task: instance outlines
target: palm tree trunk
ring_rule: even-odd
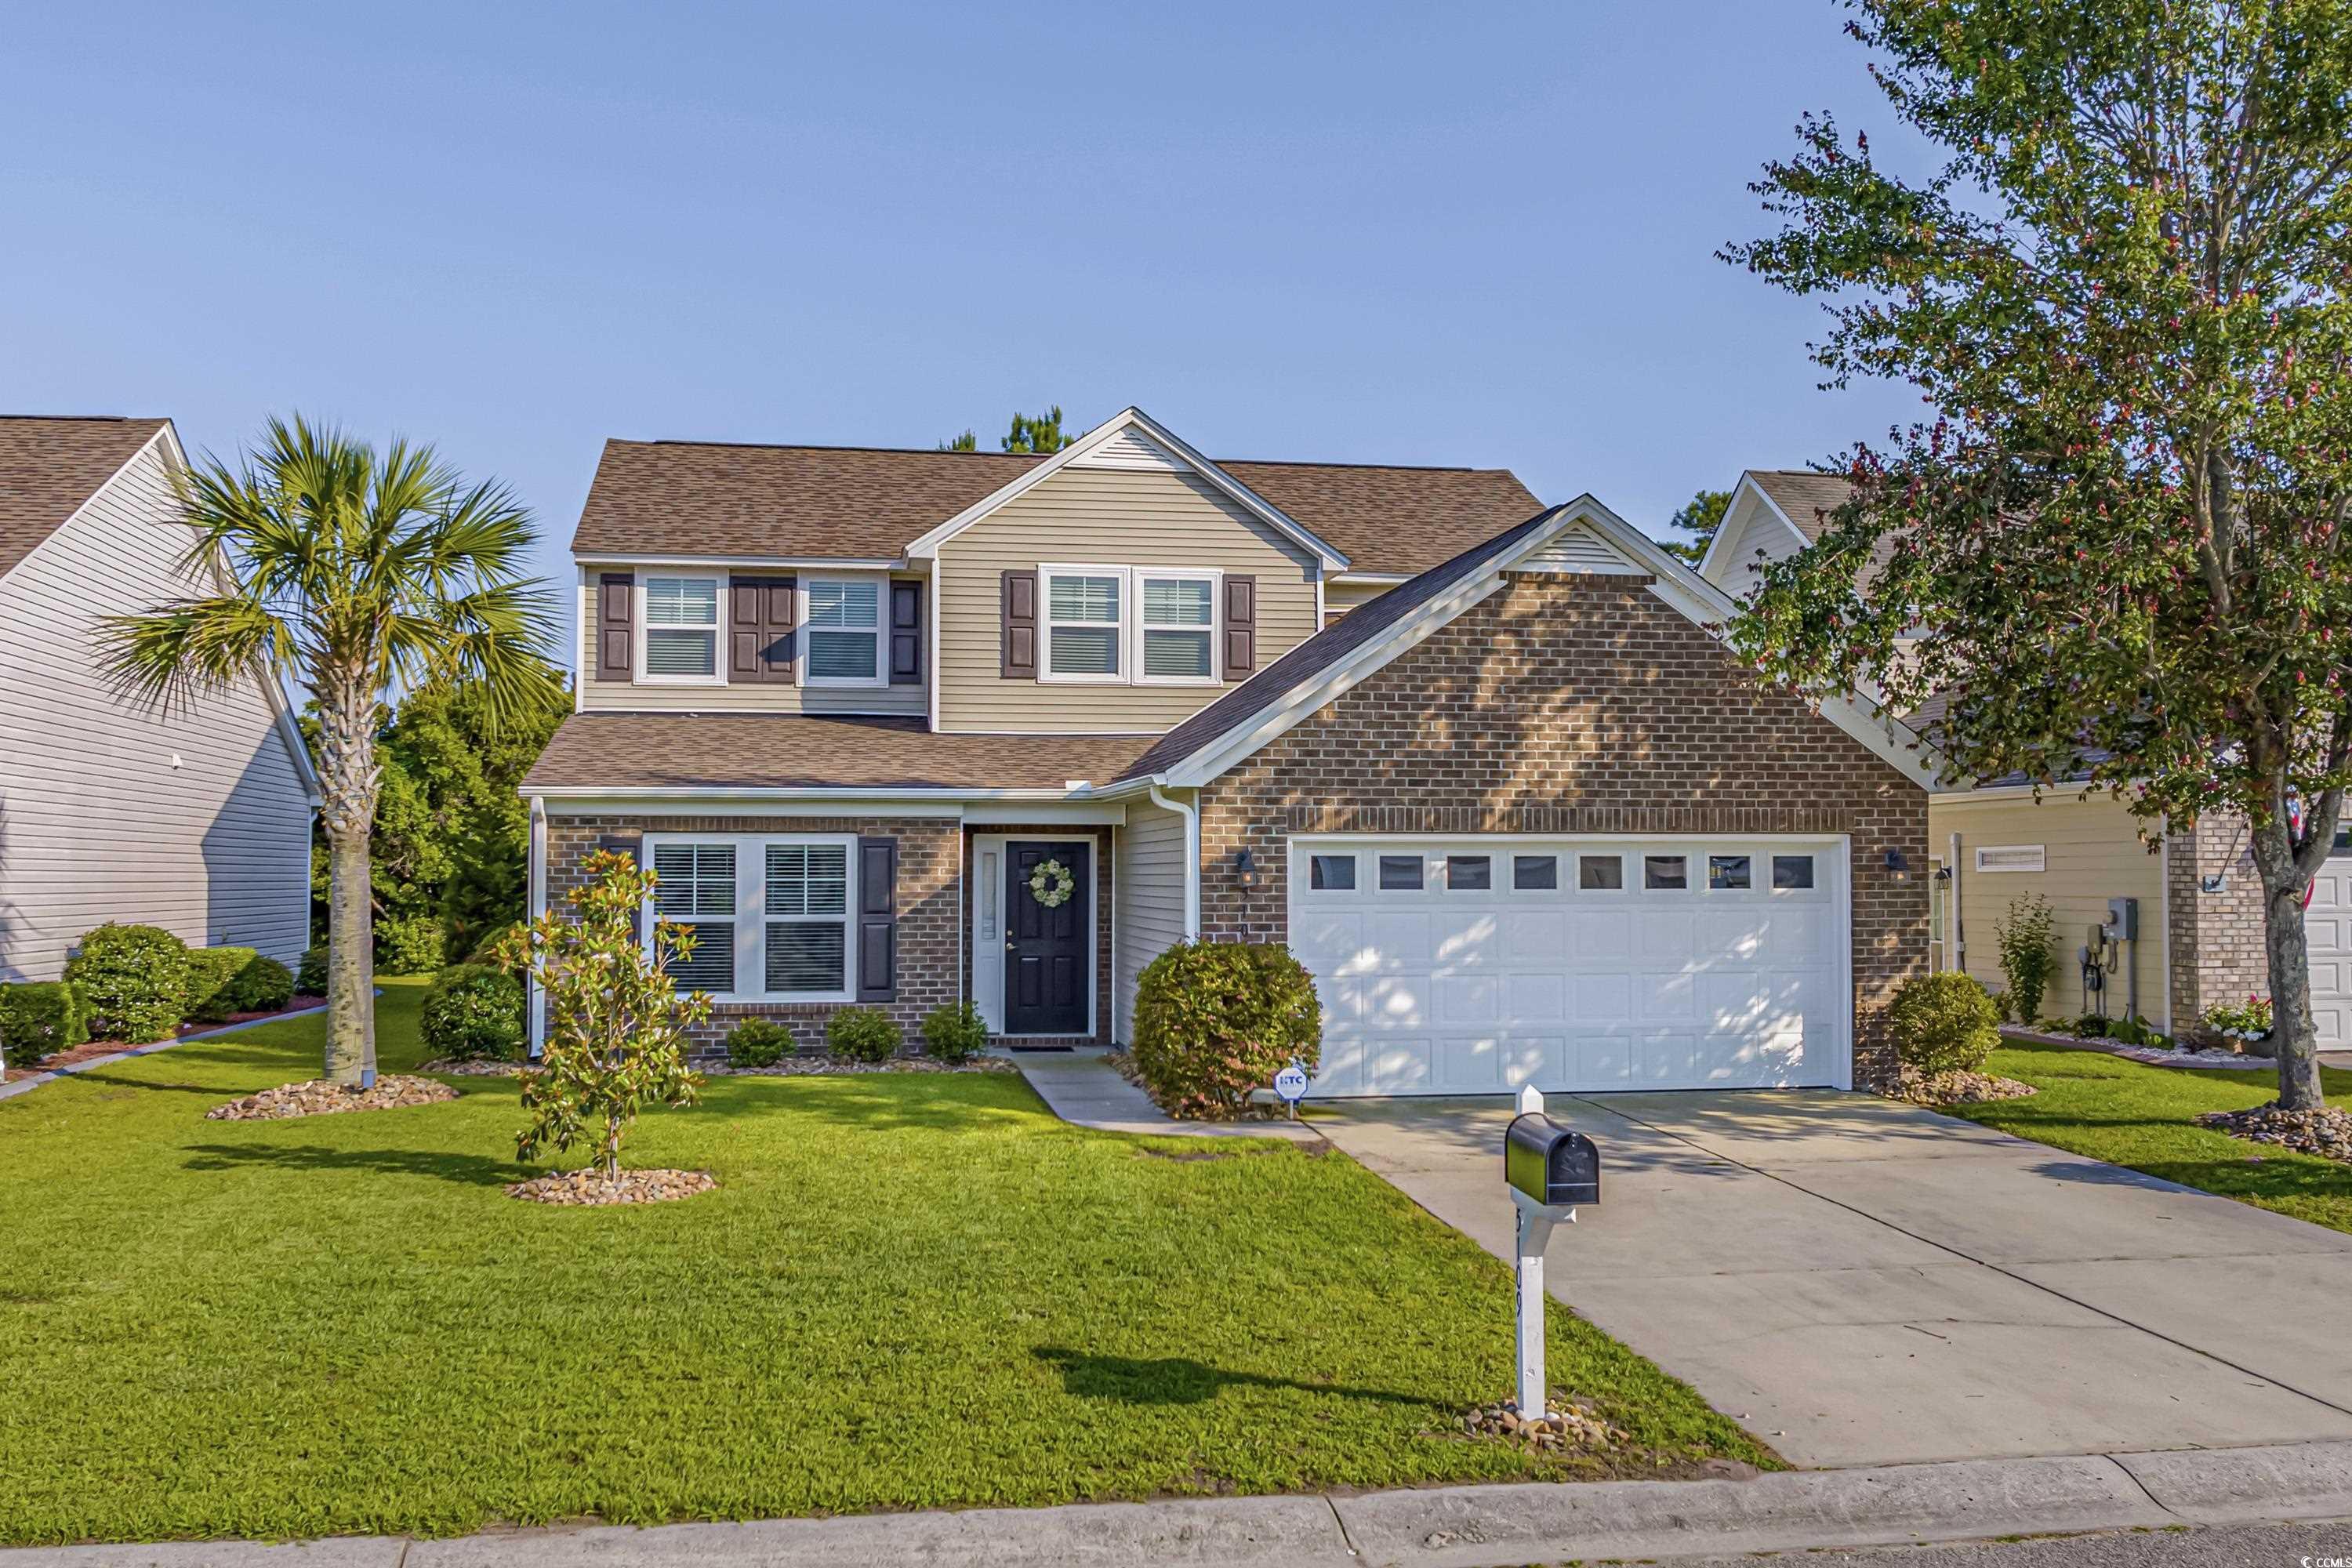
[[[2324,1104],[2316,1050],[2315,1024],[2312,1014],[2308,952],[2302,901],[2309,879],[2296,865],[2292,842],[2283,820],[2275,819],[2252,830],[2252,844],[2263,890],[2264,936],[2273,1019],[2272,1038],[2276,1051],[2279,1085],[2278,1105],[2286,1110],[2312,1110]]]
[[[330,942],[325,1075],[330,1081],[352,1089],[371,1080],[374,1068],[372,942],[372,884],[369,834],[349,832],[330,837]]]

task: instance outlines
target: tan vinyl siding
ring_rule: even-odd
[[[1130,804],[1125,824],[1118,832],[1116,875],[1117,889],[1113,1005],[1113,1040],[1130,1044],[1138,979],[1151,960],[1183,938],[1185,900],[1184,819],[1180,813]]]
[[[853,713],[927,716],[930,671],[927,661],[924,684],[865,688],[806,687],[769,682],[726,685],[672,685],[600,680],[596,677],[595,639],[595,580],[599,571],[629,569],[590,565],[581,567],[575,591],[575,646],[581,675],[582,711],[754,712],[830,714]],[[930,613],[928,582],[919,575],[898,574],[891,580],[925,583],[925,616]],[[808,576],[824,574],[778,569],[749,574]],[[881,655],[887,657],[887,596]]]
[[[1353,584],[1342,582],[1327,582],[1325,588],[1325,625],[1334,624],[1346,614],[1369,603],[1396,585],[1389,584]]]
[[[1998,923],[2013,900],[2037,892],[2051,904],[2055,917],[2057,967],[2042,1006],[2047,1016],[2075,1016],[2088,1010],[2076,955],[2093,924],[2105,921],[2110,897],[2137,898],[2141,937],[2126,968],[2108,977],[2105,1012],[2123,1014],[2130,984],[2129,963],[2137,963],[2140,1015],[2162,1029],[2171,1029],[2165,973],[2163,858],[2146,849],[2137,836],[2142,824],[2120,803],[2102,795],[2082,801],[2068,794],[2008,803],[1964,804],[1930,800],[1930,853],[1948,857],[1954,833],[1960,837],[1956,876],[1967,972],[1993,990],[2007,988],[2000,965]],[[1974,853],[1979,847],[2042,846],[2045,868],[2040,872],[1979,872]]]
[[[1165,731],[1229,689],[1221,683],[1182,686],[1088,685],[1001,679],[1001,573],[1034,569],[1042,563],[1213,567],[1257,578],[1256,663],[1260,669],[1316,631],[1316,559],[1192,474],[1075,467],[1063,469],[940,547],[941,728],[947,731],[1112,732]],[[1047,637],[1040,625],[1041,659]]]
[[[97,672],[92,637],[98,616],[141,611],[191,591],[174,564],[188,535],[169,523],[169,490],[161,449],[152,446],[0,583],[0,981],[54,978],[82,933],[109,920],[162,925],[193,943],[247,945],[292,963],[308,942],[310,814],[304,786],[269,702],[257,680],[166,716],[114,699]]]

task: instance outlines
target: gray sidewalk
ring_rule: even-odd
[[[1012,1057],[1026,1079],[1059,1119],[1098,1131],[1161,1135],[1218,1137],[1244,1136],[1314,1141],[1319,1136],[1305,1124],[1274,1121],[1223,1122],[1178,1121],[1162,1113],[1146,1094],[1108,1065],[1100,1050],[1081,1048],[1066,1053],[1024,1052]]]
[[[222,1542],[0,1551],[0,1568],[896,1568],[902,1564],[1010,1568],[1134,1568],[1171,1563],[1192,1568],[1495,1568],[1533,1562],[1662,1558],[2352,1517],[2352,1442],[2277,1447],[1970,1461],[1867,1469],[1777,1473],[1743,1479],[1496,1485],[1330,1496],[1287,1496],[632,1528],[588,1527],[491,1532],[438,1541],[359,1537],[285,1545]]]

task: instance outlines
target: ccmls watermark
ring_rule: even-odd
[[[2303,1568],[2352,1568],[2352,1556],[2330,1555],[2305,1555],[2300,1560]]]

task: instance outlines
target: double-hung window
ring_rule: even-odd
[[[850,970],[855,840],[847,836],[816,835],[648,835],[646,858],[659,878],[652,909],[664,920],[692,928],[696,939],[693,955],[668,966],[678,992],[699,991],[727,1001],[845,1001],[854,994]],[[650,921],[644,940],[654,940]]]
[[[881,584],[878,580],[812,578],[804,585],[808,645],[805,680],[810,685],[877,685],[885,679],[880,661],[880,628]]]
[[[1115,683],[1128,679],[1123,655],[1127,574],[1123,569],[1050,570],[1045,573],[1045,601],[1047,621],[1047,679]]]
[[[642,577],[644,630],[640,656],[640,678],[654,682],[707,682],[719,679],[718,658],[720,628],[721,579],[715,575],[699,576],[660,574]]]
[[[1108,566],[1046,566],[1040,569],[1045,621],[1045,680],[1055,681],[1139,684],[1209,685],[1217,683],[1218,573],[1171,568]]]
[[[1139,680],[1148,683],[1203,683],[1213,681],[1216,584],[1214,578],[1139,572],[1140,652],[1137,662]]]

